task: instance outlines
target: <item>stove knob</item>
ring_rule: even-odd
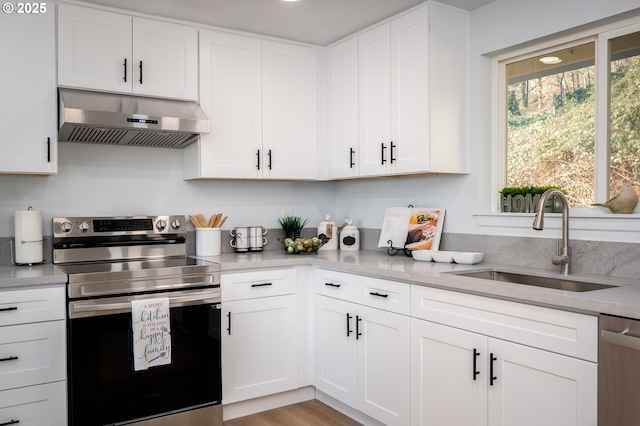
[[[156,224],[156,228],[160,231],[164,230],[166,228],[167,224],[168,223],[164,220],[158,220]]]
[[[78,226],[79,231],[82,232],[86,232],[88,229],[89,231],[89,223],[85,221],[82,221]]]
[[[174,219],[171,223],[171,227],[175,230],[179,229],[181,225],[181,223],[179,219]]]
[[[64,233],[67,233],[71,231],[72,229],[72,224],[69,222],[67,221],[60,224],[60,231]]]

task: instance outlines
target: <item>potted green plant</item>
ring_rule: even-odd
[[[294,254],[315,253],[322,246],[322,240],[316,237],[308,238],[302,238],[301,236],[304,226],[308,223],[308,219],[304,219],[298,216],[286,216],[279,219],[279,223],[282,229],[284,238],[282,241],[284,245],[284,249],[289,253]]]
[[[505,187],[499,192],[501,196],[500,207],[502,212],[527,213],[536,213],[538,204],[541,195],[548,189],[555,188],[566,194],[565,190],[558,186],[521,186],[517,187]],[[555,200],[555,197],[551,197],[545,205],[545,212],[562,212],[561,204]]]

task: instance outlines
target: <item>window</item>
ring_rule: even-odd
[[[602,202],[615,193],[625,184],[630,184],[640,191],[640,30],[635,32],[620,30],[594,35],[588,38],[499,61],[504,93],[501,117],[504,121],[503,151],[504,159],[504,177],[497,182],[503,186],[542,186],[557,185],[565,189],[570,206],[574,208],[586,208],[596,201]]]

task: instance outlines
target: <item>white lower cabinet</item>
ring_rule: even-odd
[[[4,290],[0,299],[0,425],[53,426],[62,426],[67,424],[66,381],[66,361],[65,288],[63,283],[57,287]]]
[[[484,367],[480,373],[474,374],[487,358],[487,337],[477,334],[412,318],[411,323],[411,425],[472,426],[487,425],[487,372]]]
[[[0,425],[35,426],[63,426],[67,424],[66,401],[66,381],[57,382],[5,391],[0,392]]]
[[[222,335],[222,361],[223,403],[227,404],[294,389],[298,386],[298,365],[297,306],[295,270],[275,270],[222,275],[223,324]]]
[[[533,425],[584,426],[597,424],[597,365],[594,361],[598,346],[590,341],[597,339],[597,318],[586,315],[415,286],[412,290],[412,316],[427,317],[440,323],[413,318],[411,322],[411,425],[499,425]],[[553,350],[556,331],[563,335],[564,345],[569,345],[568,352],[576,352],[582,359],[564,354],[562,349]],[[550,351],[532,347],[527,336],[535,333],[541,336]],[[517,331],[512,338],[517,344],[491,335],[506,336],[513,330]],[[456,327],[448,326],[447,322],[455,323]]]
[[[334,274],[329,281],[320,276],[316,279],[315,334],[316,377],[315,384],[318,390],[387,425],[406,425],[409,421],[409,319],[407,315],[363,305],[361,292],[357,295],[359,304],[339,299],[341,290],[346,298],[352,297],[351,287],[355,286],[361,290],[369,287],[370,281],[375,281],[377,290],[368,292],[368,296],[392,303],[395,297],[391,296],[394,292],[387,284],[394,288],[395,283],[358,276],[343,274],[344,282]],[[324,296],[329,288],[333,289],[333,297]],[[370,296],[375,292],[380,296]]]

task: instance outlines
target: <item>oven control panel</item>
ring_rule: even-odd
[[[171,216],[131,216],[109,217],[67,217],[53,218],[53,238],[84,237],[116,236],[131,235],[140,235],[185,234],[187,231],[186,221],[184,215],[175,215]]]

